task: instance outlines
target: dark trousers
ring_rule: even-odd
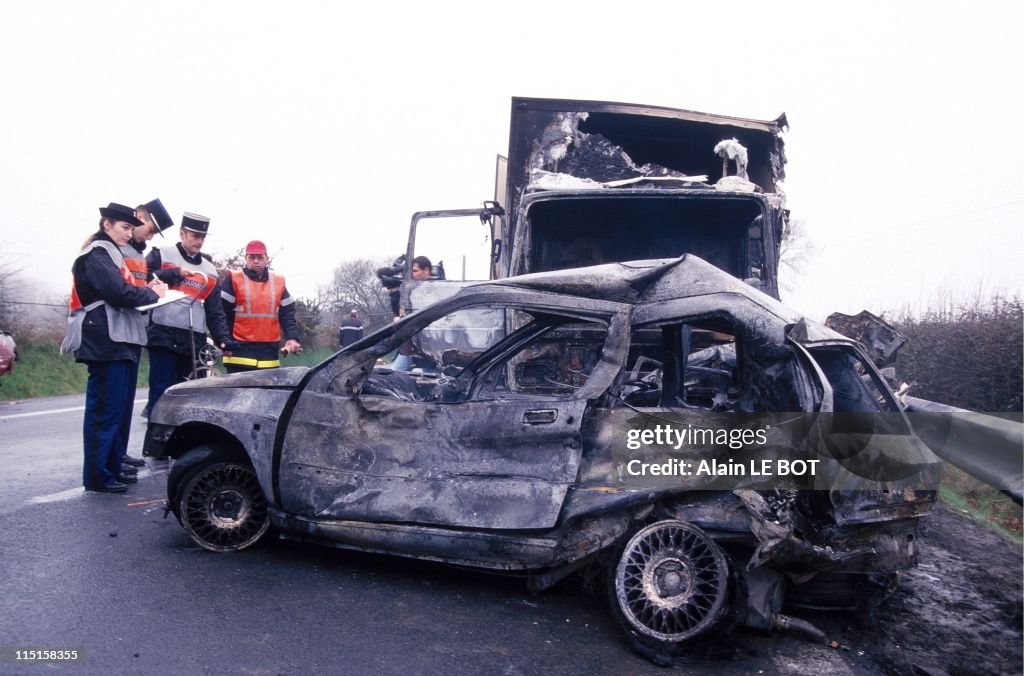
[[[136,359],[131,365],[127,378],[128,378],[127,388],[128,392],[120,428],[120,432],[118,442],[118,447],[121,459],[127,454],[132,420],[134,403],[137,387],[139,364],[139,359],[141,355],[141,346],[132,346]]]
[[[131,406],[128,389],[131,373],[137,373],[137,364],[125,360],[119,361],[88,363],[88,378],[86,390],[86,403],[83,430],[84,451],[83,484],[86,488],[97,488],[113,483],[121,472],[121,436],[125,418],[125,409]],[[123,438],[127,440],[128,433],[125,429]]]
[[[191,373],[193,367],[191,355],[183,355],[173,351],[161,348],[151,347],[149,351],[150,364],[148,406],[151,409],[167,389],[173,385],[185,381]]]

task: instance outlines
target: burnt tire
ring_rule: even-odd
[[[720,625],[728,610],[730,595],[730,570],[726,554],[707,534],[692,524],[675,520],[664,520],[648,525],[634,533],[611,562],[609,588],[612,612],[631,640],[635,650],[655,662],[668,664],[671,659],[693,645],[694,640]]]
[[[265,539],[271,531],[268,505],[254,470],[248,463],[237,460],[221,460],[214,456],[191,470],[178,493],[177,512],[180,520],[191,540],[205,549],[218,552],[238,551],[253,546]]]
[[[168,475],[167,486],[167,492],[168,504],[174,514],[182,524],[180,509],[180,491],[198,468],[205,464],[215,461],[229,460],[238,456],[237,452],[233,454],[228,447],[218,444],[204,444],[191,449],[181,457],[175,460]]]

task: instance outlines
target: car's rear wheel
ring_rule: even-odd
[[[179,494],[178,514],[187,533],[192,540],[206,549],[221,552],[242,550],[257,543],[267,535],[270,525],[268,506],[254,471],[248,464],[231,460],[210,462],[192,470]]]
[[[709,536],[696,526],[676,520],[666,520],[651,524],[639,530],[628,540],[613,564],[609,590],[614,614],[635,643],[635,647],[652,657],[673,655],[695,638],[715,627],[724,616],[728,606],[730,576],[726,554]]]

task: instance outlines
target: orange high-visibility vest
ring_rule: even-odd
[[[146,286],[148,274],[147,264],[144,258],[140,257],[135,257],[125,256],[124,261],[125,265],[131,276],[130,283],[136,286]]]
[[[281,340],[281,329],[279,319],[279,312],[285,288],[284,276],[269,273],[266,281],[253,281],[241,271],[231,271],[235,300],[233,335],[236,340],[244,342],[277,342]]]

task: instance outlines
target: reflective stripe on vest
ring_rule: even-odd
[[[252,366],[258,368],[275,368],[280,366],[280,359],[268,360],[259,360],[251,358],[231,356],[223,356],[223,364],[232,364],[248,366]]]
[[[233,333],[234,338],[242,342],[277,342],[281,340],[279,313],[285,287],[284,279],[281,275],[269,274],[267,281],[253,281],[242,271],[231,271],[233,289],[236,297]]]

